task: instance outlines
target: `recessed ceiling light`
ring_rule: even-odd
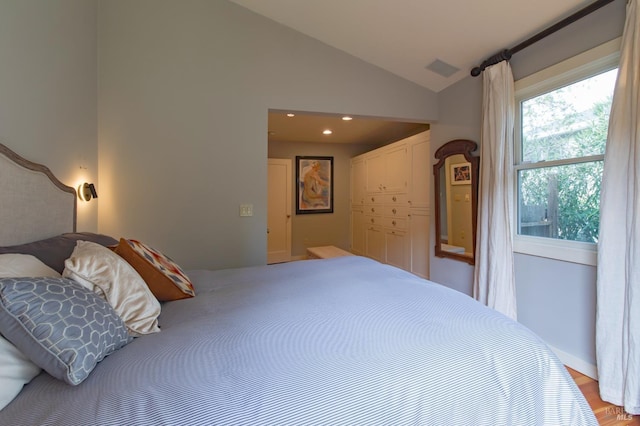
[[[342,120],[347,121],[351,121],[353,118],[349,116],[344,116],[343,115]]]
[[[328,129],[327,129],[323,131],[323,134],[326,135],[331,135],[332,133],[332,131]]]
[[[292,113],[287,113],[287,115],[286,113],[287,117],[293,117],[296,115]]]

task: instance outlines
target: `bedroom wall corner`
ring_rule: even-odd
[[[468,139],[480,144],[481,109],[482,101],[482,79],[468,77],[438,93],[439,115],[439,121],[431,125],[431,153],[430,160],[432,166],[435,158],[435,151],[447,142],[456,139]],[[463,262],[434,256],[435,238],[435,216],[432,215],[431,226],[430,259],[430,279],[468,295],[472,296],[473,266]],[[431,195],[432,205],[435,205],[435,191],[431,187]]]
[[[0,95],[0,142],[28,160],[46,165],[64,184],[75,187],[82,181],[98,183],[97,132],[97,0],[13,0],[0,2]],[[98,201],[78,206],[78,229],[82,231],[97,231]]]

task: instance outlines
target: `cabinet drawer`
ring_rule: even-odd
[[[408,205],[408,195],[406,194],[386,194],[384,195],[383,196],[383,202],[386,204],[390,204],[406,206]]]
[[[378,216],[365,215],[365,226],[374,225],[382,226],[383,222],[382,217]]]
[[[381,216],[383,213],[385,209],[383,205],[374,204],[364,205],[364,210],[365,214],[373,216]]]
[[[407,206],[385,205],[384,208],[383,213],[385,216],[394,217],[394,218],[399,217],[404,218],[408,217],[409,209]]]
[[[382,218],[382,223],[384,227],[396,229],[401,229],[403,230],[407,228],[407,220],[406,216],[402,218],[397,217],[399,218],[386,217]]]
[[[384,201],[384,196],[380,194],[369,194],[364,197],[364,203],[367,204],[382,204]]]

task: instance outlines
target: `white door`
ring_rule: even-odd
[[[351,208],[351,250],[354,254],[361,255],[365,255],[366,227],[363,206]]]
[[[268,209],[267,240],[268,246],[267,251],[267,263],[272,263],[287,262],[291,260],[291,224],[292,182],[292,161],[289,159],[268,159]]]
[[[351,165],[351,205],[362,205],[365,199],[366,181],[366,175],[365,160],[361,158],[356,160],[352,160]]]
[[[411,272],[425,279],[429,279],[429,266],[430,222],[429,211],[426,209],[411,209],[410,220],[410,272]]]
[[[384,156],[384,168],[383,191],[388,192],[396,192],[407,193],[407,170],[409,165],[407,162],[407,149],[406,145],[401,145],[386,152]]]

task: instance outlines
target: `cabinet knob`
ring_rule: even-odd
[[[397,212],[397,211],[394,207],[392,210],[393,215],[394,214],[398,213]]]
[[[396,196],[393,196],[392,199],[395,203],[397,200]]]
[[[375,208],[372,207],[371,210],[371,212],[375,212]]]
[[[375,219],[373,218],[371,218],[371,223],[375,223]]]
[[[396,220],[392,221],[392,225],[395,226],[396,226],[396,221],[394,221]]]

